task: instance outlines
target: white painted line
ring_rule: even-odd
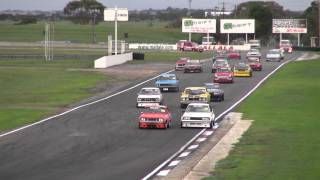
[[[168,166],[170,167],[178,165],[180,162],[180,160],[174,160],[176,161],[172,161]]]
[[[196,140],[198,142],[202,142],[206,140],[208,138],[200,138]]]
[[[183,146],[175,153],[171,156],[165,161],[156,168],[142,179],[142,180],[146,180],[153,176],[162,168],[179,154],[196,139],[203,134],[206,130],[207,129],[203,129],[197,134],[189,141]],[[284,62],[274,70],[270,73],[264,78],[250,91],[243,97],[238,101],[226,110],[219,115],[216,119],[217,120],[224,116],[227,113],[240,103],[245,99],[260,86],[264,82],[272,75],[277,71],[283,66],[289,62],[291,61],[287,61],[285,62]]]
[[[207,136],[211,136],[209,135],[213,134],[213,131],[205,131],[203,135]]]
[[[170,170],[164,170],[160,171],[157,175],[158,176],[167,176],[169,174]]]
[[[206,129],[203,129],[191,139],[175,153],[171,156],[165,161],[156,168],[142,179],[142,180],[146,180],[152,177],[153,176],[162,168],[172,160],[176,157],[183,151],[185,150],[187,146],[188,146],[203,133]]]
[[[100,102],[111,98],[118,95],[129,91],[144,84],[153,80],[160,76],[162,74],[173,72],[175,70],[171,70],[164,73],[162,73],[156,76],[142,82],[131,87],[116,93],[101,99],[85,104],[75,107],[69,110],[64,112],[47,118],[31,124],[24,126],[8,132],[1,134],[0,133],[0,138],[23,130],[30,127],[40,124],[53,119],[64,115],[77,110],[81,108],[89,106]]]
[[[191,150],[195,149],[199,147],[199,145],[191,145],[191,147],[190,145],[188,149]]]
[[[183,152],[183,153],[178,156],[181,157],[185,157],[189,155],[191,153],[189,152]]]

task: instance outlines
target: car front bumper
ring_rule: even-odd
[[[149,107],[156,106],[160,105],[160,102],[137,102],[137,107]]]
[[[214,83],[233,83],[233,78],[214,78],[213,82],[214,80]]]
[[[143,122],[139,122],[139,128],[144,128],[142,129],[151,128],[162,129],[166,128],[166,124],[164,123],[157,123]]]
[[[191,128],[210,128],[211,126],[211,121],[181,121],[181,127],[186,128],[190,127]]]

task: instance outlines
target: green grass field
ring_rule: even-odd
[[[240,179],[247,180],[276,180],[309,179],[319,179],[320,175],[319,166],[320,168],[320,113],[319,109],[320,95],[320,60],[316,61],[294,62],[288,64],[271,78],[263,87],[258,90],[243,103],[237,111],[244,113],[245,118],[254,120],[252,127],[244,135],[227,158],[219,162],[211,177],[204,179],[211,180],[221,179],[226,180]]]
[[[73,69],[92,69],[94,65],[94,60],[58,60],[47,62],[41,59],[33,60],[26,59],[18,60],[0,60],[0,82],[1,86],[0,91],[0,131],[11,129],[39,120],[51,114],[55,113],[68,105],[87,97],[93,95],[90,90],[94,88],[100,83],[108,83],[113,77],[104,75],[96,72],[84,71],[76,71]],[[199,59],[211,57],[211,53],[174,52],[169,52],[149,51],[145,53],[145,61],[133,61],[129,63],[174,63],[178,58],[187,56],[192,58]],[[21,49],[22,52],[26,52],[32,54],[40,54],[40,49]],[[98,55],[102,52],[90,52],[82,51],[81,54],[86,55],[91,54]],[[59,50],[58,53],[78,53],[68,50]],[[20,51],[11,50],[10,54],[20,54]],[[2,49],[0,54],[7,51]]]
[[[168,22],[150,21],[145,21],[141,22],[120,22],[118,25],[118,35],[120,40],[126,40],[126,42],[134,42],[157,43],[175,43],[179,40],[188,38],[188,34],[182,33],[180,28],[168,28],[164,27],[168,24]],[[14,25],[14,22],[6,21],[0,21],[0,41],[21,42],[29,42],[44,41],[44,22],[38,22],[37,24],[21,25]],[[74,43],[92,43],[92,38],[91,34],[92,32],[92,25],[79,25],[66,21],[60,21],[55,23],[55,35],[54,39],[57,41],[70,41]],[[96,27],[96,32],[97,42],[107,42],[107,35],[114,35],[114,23],[110,22],[100,22]],[[193,35],[193,40],[197,40],[201,37],[198,33]],[[124,33],[128,33],[128,38],[124,38]]]
[[[37,60],[12,60],[8,61],[0,60],[0,82],[1,86],[0,91],[0,131],[2,131],[10,129],[36,121],[60,110],[60,109],[91,95],[90,90],[95,87],[100,82],[109,80],[108,78],[96,72],[73,71],[67,70],[70,68],[85,68],[92,67],[93,65],[92,61],[69,60],[48,62]]]

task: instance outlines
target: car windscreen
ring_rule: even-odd
[[[185,92],[186,94],[195,95],[205,94],[206,92],[206,90],[204,89],[186,89]]]
[[[216,72],[230,72],[229,69],[224,68],[220,68],[219,70],[218,68]]]
[[[246,64],[241,64],[243,63],[239,64],[236,64],[235,67],[237,69],[247,69],[247,68]]]
[[[214,64],[217,65],[223,65],[227,64],[227,62],[223,60],[216,60]]]
[[[152,95],[159,94],[160,93],[158,89],[141,89],[139,94],[146,95]]]
[[[281,54],[277,51],[269,51],[268,54]]]
[[[208,89],[218,89],[221,87],[219,85],[213,84],[207,84],[206,87]]]
[[[189,105],[186,110],[186,112],[197,112],[206,113],[210,112],[210,110],[209,106],[205,105]]]
[[[189,62],[185,65],[190,66],[200,66],[200,64],[196,62]]]

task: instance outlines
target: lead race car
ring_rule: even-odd
[[[162,91],[179,91],[179,81],[176,75],[174,74],[162,74],[157,78],[155,83],[158,88]]]
[[[181,128],[190,127],[212,128],[213,128],[215,124],[215,115],[213,110],[211,106],[207,103],[192,103],[188,105],[185,112],[184,113],[181,118]]]
[[[138,94],[136,106],[139,107],[148,107],[152,106],[161,105],[163,104],[163,98],[160,89],[155,87],[144,87],[146,88],[142,88]]]
[[[169,108],[166,106],[151,106],[150,108],[146,109],[140,113],[139,120],[139,128],[159,128],[166,129],[171,127],[172,118],[171,115]]]

